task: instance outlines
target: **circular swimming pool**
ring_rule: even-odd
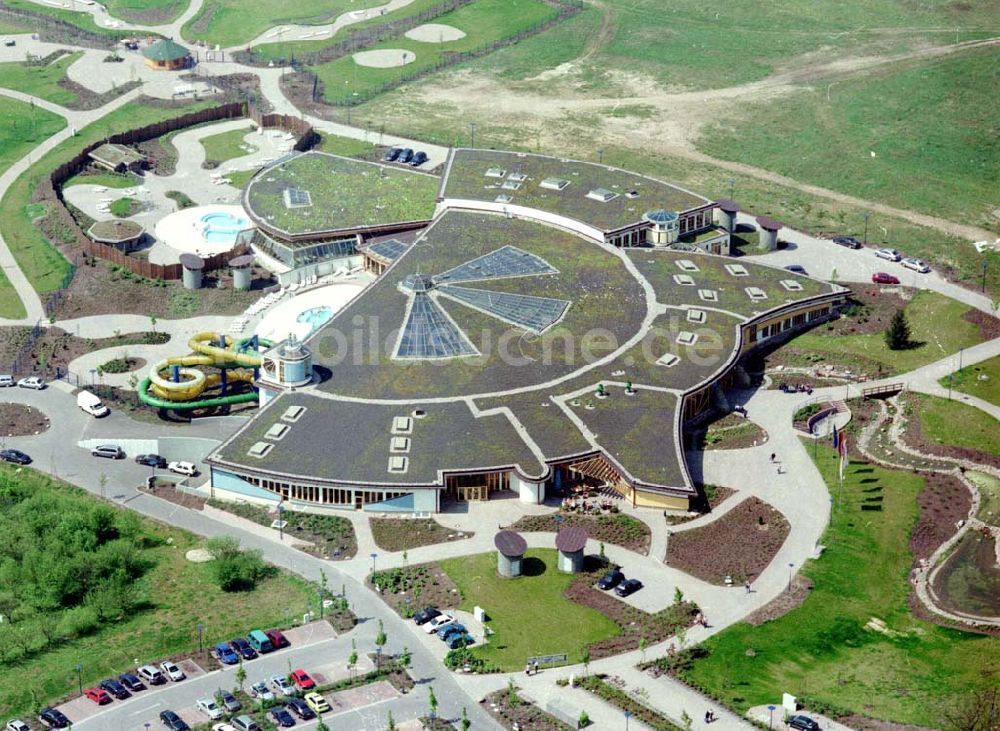
[[[308,332],[299,336],[303,339],[309,336],[332,318],[335,312],[332,307],[325,305],[312,307],[301,312],[296,318],[296,322],[306,324],[309,328]]]
[[[159,220],[155,226],[155,235],[158,241],[175,251],[174,256],[183,253],[192,253],[204,258],[229,251],[233,249],[241,232],[254,228],[254,224],[250,221],[241,207],[234,205],[209,205],[189,208],[174,212]],[[171,263],[161,256],[157,263]]]
[[[223,211],[215,211],[202,215],[200,219],[203,224],[202,235],[205,241],[213,243],[233,243],[240,232],[251,227],[250,222],[246,218]]]

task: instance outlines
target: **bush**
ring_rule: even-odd
[[[96,630],[100,625],[96,610],[90,606],[78,606],[65,611],[60,618],[57,631],[61,637],[70,638],[85,636]]]
[[[209,540],[206,547],[214,556],[212,567],[217,583],[223,591],[229,592],[250,591],[256,587],[257,582],[271,574],[275,570],[265,563],[260,550],[242,550],[237,539],[227,536]]]

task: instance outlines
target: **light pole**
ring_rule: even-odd
[[[197,625],[197,628],[199,640],[199,654],[203,653],[203,635],[204,625],[200,621]]]
[[[82,695],[82,667],[79,663],[75,666],[75,670],[77,674],[78,680],[78,686],[79,694]]]
[[[603,160],[604,148],[598,148],[597,151],[599,159],[599,164],[603,164]]]
[[[867,246],[867,239],[868,225],[870,216],[870,212],[864,212],[864,245]]]
[[[469,122],[470,133],[471,139],[470,148],[475,149],[475,134],[476,122]]]
[[[772,729],[773,719],[773,713],[776,708],[776,705],[769,705],[768,708],[770,714],[769,719],[769,731]]]
[[[625,712],[624,710],[625,724],[625,731],[628,731],[629,725],[629,718],[633,715],[631,711],[626,710]]]
[[[557,536],[560,532],[561,524],[564,520],[563,516],[557,514],[553,518],[556,524],[557,528]]]
[[[371,572],[373,576],[375,572],[375,562],[378,554],[373,552],[370,555],[372,563],[372,568]]]
[[[734,195],[735,178],[730,177],[728,180],[730,192],[730,200],[732,200]]]
[[[322,620],[324,615],[324,592],[321,586],[318,591],[319,602],[320,616],[320,620]]]
[[[282,502],[279,502],[277,509],[278,514],[279,534],[279,541],[283,541],[283,527],[284,523],[283,518],[283,513],[285,508]]]
[[[981,291],[985,293],[986,277],[988,265],[988,261],[984,260],[982,264],[982,272]]]
[[[790,562],[788,565],[789,568],[788,583],[787,591],[790,592],[791,590],[794,564]]]

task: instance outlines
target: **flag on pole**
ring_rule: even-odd
[[[839,430],[834,425],[833,432],[833,445],[835,449],[839,450],[840,444],[840,437]]]
[[[847,444],[847,440],[846,435],[840,434],[839,443],[838,447],[840,460],[839,461],[839,471],[840,481],[843,482],[845,469],[848,461]]]

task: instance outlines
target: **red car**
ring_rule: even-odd
[[[112,702],[112,697],[105,690],[95,687],[85,689],[84,695],[91,700],[100,705],[104,705]]]
[[[277,649],[289,646],[289,642],[282,632],[276,629],[265,630],[265,634],[271,642],[272,646]]]
[[[315,688],[315,681],[302,669],[297,669],[292,671],[291,676],[294,683],[300,690],[309,690]]]
[[[877,272],[872,275],[872,282],[880,284],[900,284],[900,280],[894,276],[884,272]]]

